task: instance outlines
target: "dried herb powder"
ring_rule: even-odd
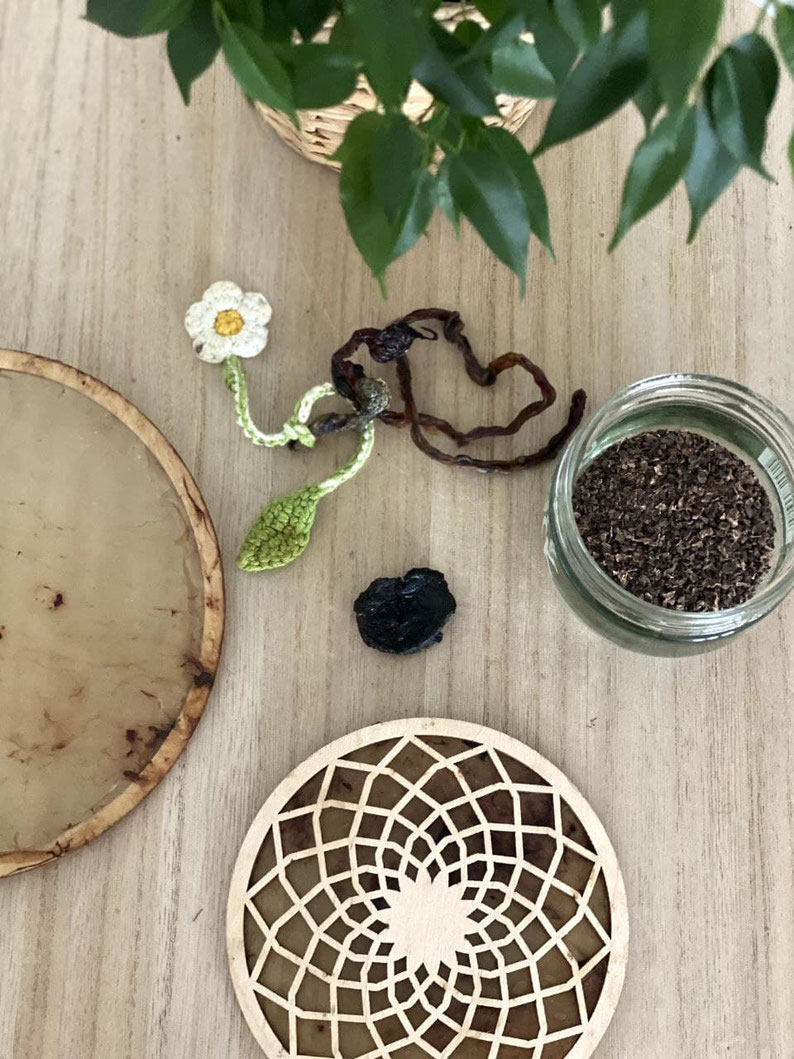
[[[379,651],[397,654],[412,654],[427,648],[442,640],[442,628],[456,610],[456,602],[442,573],[428,568],[411,569],[403,578],[377,578],[356,599],[354,607],[360,634],[367,645]]]
[[[776,531],[769,498],[754,470],[732,451],[705,436],[688,431],[656,430],[628,437],[597,456],[575,482],[572,498],[576,524],[592,557],[611,578],[635,596],[664,608],[692,612],[719,611],[748,601],[769,569]]]

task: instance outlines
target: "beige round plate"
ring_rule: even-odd
[[[535,751],[497,731],[457,721],[419,718],[373,726],[331,743],[297,768],[266,801],[244,841],[231,882],[227,923],[230,966],[237,997],[256,1039],[270,1059],[585,1059],[595,1050],[616,1008],[624,978],[629,940],[626,896],[614,849],[592,809],[564,775]]]
[[[0,877],[31,868],[91,841],[123,817],[156,786],[178,758],[202,714],[218,665],[223,629],[223,584],[217,541],[207,509],[187,469],[165,438],[135,407],[103,383],[64,364],[28,354],[0,350],[0,788]]]

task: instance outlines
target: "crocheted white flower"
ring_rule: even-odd
[[[254,357],[264,350],[268,337],[268,326],[272,313],[271,305],[262,294],[255,292],[244,293],[240,287],[230,281],[220,281],[211,285],[204,293],[201,300],[191,305],[185,316],[185,327],[193,343],[194,351],[199,358],[210,363],[219,363],[232,355],[245,358]]]

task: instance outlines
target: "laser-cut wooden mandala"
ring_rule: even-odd
[[[628,926],[625,890],[612,845],[592,809],[562,773],[529,747],[498,732],[473,724],[420,718],[373,726],[334,742],[303,763],[271,794],[245,838],[234,873],[228,907],[228,943],[232,979],[247,1021],[269,1059],[562,1059],[584,1059],[593,1053],[617,1005],[627,960]]]

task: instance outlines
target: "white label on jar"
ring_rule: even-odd
[[[765,470],[774,484],[784,513],[784,520],[785,542],[787,546],[794,538],[794,491],[791,486],[790,480],[785,468],[772,449],[766,448],[758,458],[758,462]]]

